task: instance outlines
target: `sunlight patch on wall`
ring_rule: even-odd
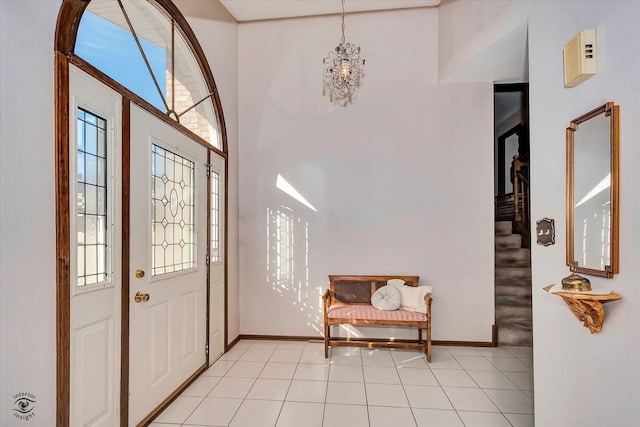
[[[304,205],[315,212],[318,210],[308,201],[287,181],[279,174],[278,174],[276,182],[276,187]]]
[[[305,322],[321,335],[323,330],[321,313],[323,289],[310,285],[309,280],[310,256],[309,251],[310,227],[309,223],[303,219],[290,207],[282,205],[278,208],[266,208],[266,282],[278,296],[285,298],[288,305],[293,306],[295,310],[301,312]]]

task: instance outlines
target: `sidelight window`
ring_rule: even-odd
[[[108,227],[109,229],[107,198],[107,126],[106,120],[82,108],[77,109],[77,153],[76,216],[75,222],[77,239],[77,286],[82,287],[106,282],[108,275]]]
[[[220,245],[220,231],[221,226],[220,221],[220,209],[221,203],[220,199],[221,195],[220,188],[220,174],[212,170],[210,175],[211,195],[211,231],[210,254],[210,259],[212,263],[221,262]]]

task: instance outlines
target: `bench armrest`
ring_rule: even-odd
[[[323,295],[322,294],[323,304],[323,313],[325,320],[325,324],[328,311],[329,310],[332,299],[332,294],[330,289],[327,289]]]
[[[427,306],[427,310],[430,311],[432,300],[433,302],[433,299],[430,294],[426,294],[424,297],[424,300]]]

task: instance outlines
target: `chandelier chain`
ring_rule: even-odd
[[[345,0],[342,0],[342,38],[341,40],[344,45],[345,42]]]

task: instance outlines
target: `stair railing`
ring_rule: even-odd
[[[513,164],[514,176],[513,180],[514,192],[514,217],[515,227],[523,237],[523,242],[526,247],[530,247],[531,236],[530,229],[530,219],[529,188],[528,169],[529,163],[521,160],[517,154],[513,159]]]

